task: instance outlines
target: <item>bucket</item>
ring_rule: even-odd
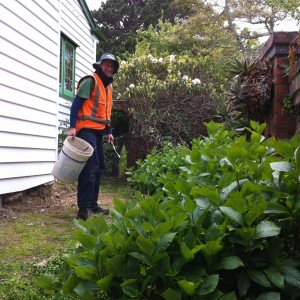
[[[92,155],[94,150],[92,146],[87,142],[77,137],[73,138],[70,136],[65,139],[64,143],[57,160],[52,171],[52,175],[57,179],[65,183],[72,183],[76,181],[79,175],[90,156]]]

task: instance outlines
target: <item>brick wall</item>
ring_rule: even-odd
[[[280,66],[288,55],[290,46],[294,46],[298,62],[300,58],[300,45],[297,45],[298,32],[275,32],[270,37],[261,51],[261,57],[264,58],[268,57],[272,62],[273,67],[274,87],[272,103],[270,109],[270,111],[266,119],[266,125],[265,136],[267,137],[274,136],[279,139],[292,137],[298,129],[299,116],[299,100],[298,93],[300,96],[300,73],[292,82],[289,77],[282,74],[282,69]],[[291,116],[283,113],[283,99],[289,96],[294,96],[294,105],[298,106],[297,111],[298,113]],[[290,92],[291,81],[294,90],[292,94]]]

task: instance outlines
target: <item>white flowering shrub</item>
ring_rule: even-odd
[[[128,55],[127,60],[122,62],[114,84],[115,94],[118,100],[125,100],[129,102],[129,113],[131,117],[131,134],[142,137],[148,145],[148,149],[161,146],[164,140],[169,139],[176,143],[189,142],[194,138],[206,133],[203,122],[216,117],[218,107],[222,106],[225,101],[224,90],[228,82],[220,62],[213,57],[192,53],[187,50],[178,48],[176,52],[172,52],[175,47],[168,49],[163,28],[158,32],[150,28],[148,31],[140,32],[141,40],[137,45],[136,52],[132,55]],[[161,26],[172,26],[169,24],[161,24]]]

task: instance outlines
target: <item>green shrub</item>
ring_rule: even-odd
[[[180,167],[185,165],[185,155],[188,150],[186,147],[180,146],[174,147],[171,142],[164,142],[163,145],[164,147],[160,150],[152,150],[151,154],[147,155],[146,160],[138,160],[136,163],[138,167],[136,169],[132,168],[125,173],[129,176],[127,180],[131,183],[132,188],[139,191],[144,194],[152,194],[161,191],[163,187],[163,180],[167,179],[168,180],[179,175]]]
[[[50,290],[62,291],[83,298],[96,299],[93,295],[93,291],[103,290],[113,299],[296,299],[300,298],[300,233],[300,197],[299,193],[300,169],[300,138],[298,134],[288,141],[264,140],[262,134],[264,126],[251,122],[252,129],[248,128],[251,138],[248,142],[244,136],[237,137],[231,132],[226,131],[221,124],[207,123],[208,137],[194,141],[191,150],[184,151],[185,166],[178,164],[180,171],[174,169],[175,175],[167,172],[155,177],[157,181],[164,183],[163,190],[152,195],[137,193],[134,201],[126,202],[115,199],[112,219],[107,222],[103,216],[89,219],[85,222],[76,220],[76,237],[80,244],[75,253],[64,256],[69,267],[59,275],[45,275],[39,278],[40,284]],[[160,163],[162,157],[154,155]],[[165,155],[174,155],[167,151]]]

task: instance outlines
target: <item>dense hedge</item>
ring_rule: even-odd
[[[264,126],[251,121],[252,129],[248,128],[250,140],[225,130],[221,124],[211,122],[207,125],[208,137],[194,140],[191,149],[181,149],[176,156],[172,150],[149,156],[132,177],[131,183],[137,187],[146,185],[145,191],[152,191],[147,195],[138,192],[134,200],[126,202],[115,199],[112,219],[106,220],[102,217],[89,219],[85,222],[76,220],[76,237],[80,244],[74,253],[64,256],[69,267],[59,275],[45,275],[38,279],[41,286],[56,293],[64,293],[85,299],[97,299],[95,293],[102,289],[113,299],[299,299],[300,295],[300,191],[299,187],[300,165],[300,136],[296,135],[290,141],[278,141],[273,138],[265,140],[262,134]],[[157,168],[162,173],[152,172]]]

